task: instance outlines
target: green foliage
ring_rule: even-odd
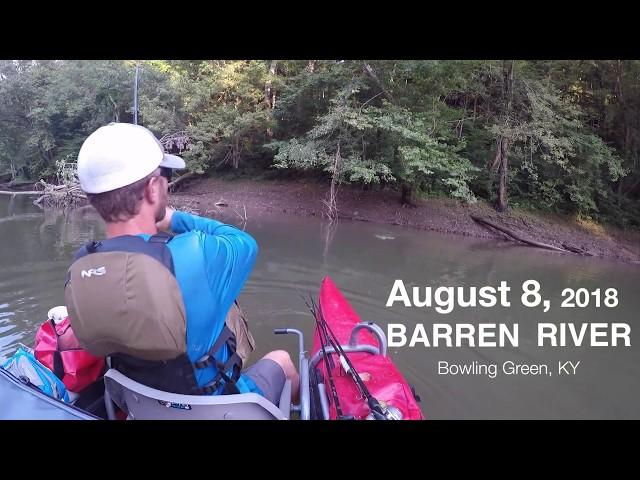
[[[360,123],[370,128],[374,128],[387,134],[387,138],[391,139],[397,152],[393,170],[395,177],[416,189],[433,179],[432,185],[440,183],[453,196],[472,202],[476,199],[467,185],[478,169],[471,164],[469,160],[458,154],[464,150],[464,142],[456,139],[445,131],[438,132],[438,128],[430,128],[428,116],[414,113],[407,109],[392,106],[386,101],[381,108],[369,107],[364,111],[367,122]]]
[[[567,99],[553,85],[534,80],[520,81],[521,96],[516,107],[520,112],[518,120],[507,124],[495,123],[487,127],[493,136],[500,135],[509,139],[515,173],[515,183],[527,187],[518,189],[521,196],[539,200],[546,208],[560,210],[564,209],[592,215],[598,211],[597,203],[600,197],[608,195],[606,182],[616,182],[627,173],[623,167],[621,158],[594,133],[584,122],[585,115],[578,106]]]
[[[338,92],[335,98],[331,100],[329,109],[324,115],[319,115],[314,126],[301,138],[293,138],[288,141],[271,142],[268,146],[278,151],[274,158],[276,168],[319,169],[332,174],[340,182],[352,182],[375,183],[394,180],[389,167],[382,159],[367,155],[367,144],[371,142],[371,137],[374,133],[366,124],[366,119],[355,97],[359,87],[355,82]]]
[[[113,121],[132,122],[135,64],[139,64],[139,122],[152,130],[170,150],[185,157],[189,171],[198,172],[224,168],[247,172],[314,172],[319,178],[420,192],[430,195],[446,195],[472,202],[478,197],[493,200],[497,184],[490,170],[498,137],[508,141],[508,191],[512,205],[575,213],[628,226],[640,226],[640,61],[467,61],[419,60],[347,61],[319,60],[39,61],[0,61],[0,173],[16,178],[65,180],[82,142],[97,127]],[[513,65],[513,83],[506,82],[504,65]]]

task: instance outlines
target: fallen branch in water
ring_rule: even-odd
[[[0,191],[0,194],[11,195],[42,195],[43,191]]]
[[[579,253],[581,252],[559,247],[549,244],[529,239],[524,237],[520,234],[486,219],[474,215],[470,215],[471,218],[478,223],[490,227],[503,233],[515,240],[531,246],[566,253]]]
[[[247,220],[247,215],[246,206],[247,205],[243,204],[244,211],[244,215],[243,215],[234,208],[232,209],[240,218],[243,222],[244,223],[246,224]]]
[[[79,203],[86,199],[86,196],[82,191],[78,183],[57,185],[50,184],[41,179],[35,186],[42,186],[43,190],[36,192],[41,195],[38,199],[33,202],[36,205],[44,204],[49,206],[64,207],[74,205]]]
[[[36,213],[32,214],[23,214],[11,216],[0,218],[0,223],[3,223],[16,220],[20,221],[21,220],[38,219],[42,219],[42,213]]]

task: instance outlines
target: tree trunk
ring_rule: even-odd
[[[11,176],[11,180],[12,182],[15,181],[17,175],[17,171],[13,161],[10,160],[9,163]]]
[[[507,119],[511,112],[513,99],[513,93],[514,71],[515,60],[510,61],[512,62],[506,61],[503,62],[503,74],[504,76],[503,89],[506,101],[507,101]]]
[[[340,150],[340,142],[338,142],[337,148],[334,160],[334,164],[329,194],[327,199],[323,201],[325,208],[325,214],[332,223],[338,216],[337,197],[339,184],[338,184],[340,172],[341,157]]]
[[[231,162],[232,166],[235,170],[239,168],[240,154],[240,140],[238,135],[234,139],[232,149]]]
[[[472,122],[475,126],[475,124],[477,113],[477,95],[474,95],[474,103],[473,114],[473,118]]]
[[[509,139],[503,135],[498,135],[497,142],[496,155],[491,165],[490,170],[498,173],[498,196],[496,208],[500,213],[508,208],[508,159]],[[513,101],[514,68],[515,60],[508,61],[506,59],[503,63],[503,87],[502,91],[505,108],[504,117],[504,125],[505,129],[510,126]]]
[[[114,121],[117,123],[119,123],[119,113],[118,106],[111,95],[112,94],[108,94],[108,97],[112,104],[114,109]]]
[[[502,136],[498,136],[496,148],[496,154],[488,169],[493,173],[497,172],[498,176],[498,197],[496,207],[497,210],[501,212],[507,209],[508,203],[507,189],[508,167],[508,139]]]
[[[268,108],[272,111],[275,107],[276,99],[276,91],[272,84],[272,78],[275,76],[277,67],[277,60],[272,60],[270,66],[269,71],[269,75],[266,82],[264,95],[265,97],[265,102]],[[273,130],[269,127],[266,132],[268,138],[273,138]]]
[[[401,203],[404,207],[404,205],[410,206],[414,206],[413,201],[413,190],[411,186],[405,182],[403,181],[402,185],[401,186]]]
[[[500,155],[501,157],[498,170],[499,181],[498,190],[497,210],[501,212],[505,211],[508,206],[507,189],[508,163],[508,140],[504,138],[501,138],[499,144]]]
[[[398,180],[401,188],[401,192],[400,202],[402,206],[414,206],[413,201],[413,186],[404,179],[401,176]],[[397,144],[393,151],[393,164],[396,165],[396,162],[402,162],[398,157],[399,153]],[[400,170],[404,170],[404,167],[400,163]]]
[[[395,100],[391,93],[387,90],[385,88],[383,84],[373,69],[368,63],[364,62],[364,67],[367,74],[371,77],[391,103],[396,104]]]
[[[276,94],[275,90],[272,86],[272,79],[274,75],[275,77],[277,66],[277,60],[272,60],[270,64],[269,71],[269,75],[265,84],[265,92],[264,94],[265,98],[265,102],[269,109],[274,109],[275,107]]]
[[[623,192],[622,186],[623,184],[623,180],[621,177],[618,181],[616,196],[617,194],[617,206],[620,207],[622,202]]]
[[[625,106],[622,86],[623,68],[623,64],[621,60],[618,60],[618,67],[616,83],[616,90],[618,98],[618,103],[621,110],[622,117],[624,128],[624,140],[623,144],[624,160],[628,160],[631,156],[630,147],[631,143],[630,138],[631,130],[629,126],[628,118]],[[617,204],[620,208],[622,200],[622,190],[623,178],[618,179],[617,198]]]
[[[466,116],[468,103],[468,99],[465,99],[464,103],[464,107],[462,115],[462,117],[459,121],[456,127],[456,131],[457,133],[458,139],[461,139],[463,134],[464,120],[465,122]]]

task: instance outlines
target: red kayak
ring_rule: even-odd
[[[386,353],[386,339],[376,338],[374,326],[371,322],[358,327],[353,339],[352,333],[361,320],[330,278],[325,276],[321,286],[319,301],[319,314],[323,317],[345,352],[370,394],[389,410],[400,411],[402,420],[417,420],[424,419],[411,387]],[[333,359],[333,367],[329,367],[331,372],[343,417],[352,417],[359,420],[370,416],[371,410],[353,378],[346,373],[338,358],[338,354],[328,353]],[[327,371],[327,364],[322,357],[314,362],[326,386],[326,396],[328,400],[329,419],[338,418]],[[312,359],[323,352],[319,334],[319,328],[315,328]],[[382,349],[381,339],[385,344]],[[383,338],[384,333],[379,330]]]

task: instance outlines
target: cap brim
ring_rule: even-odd
[[[168,154],[164,154],[164,156],[159,166],[174,169],[185,169],[186,165],[183,159],[175,155]]]

